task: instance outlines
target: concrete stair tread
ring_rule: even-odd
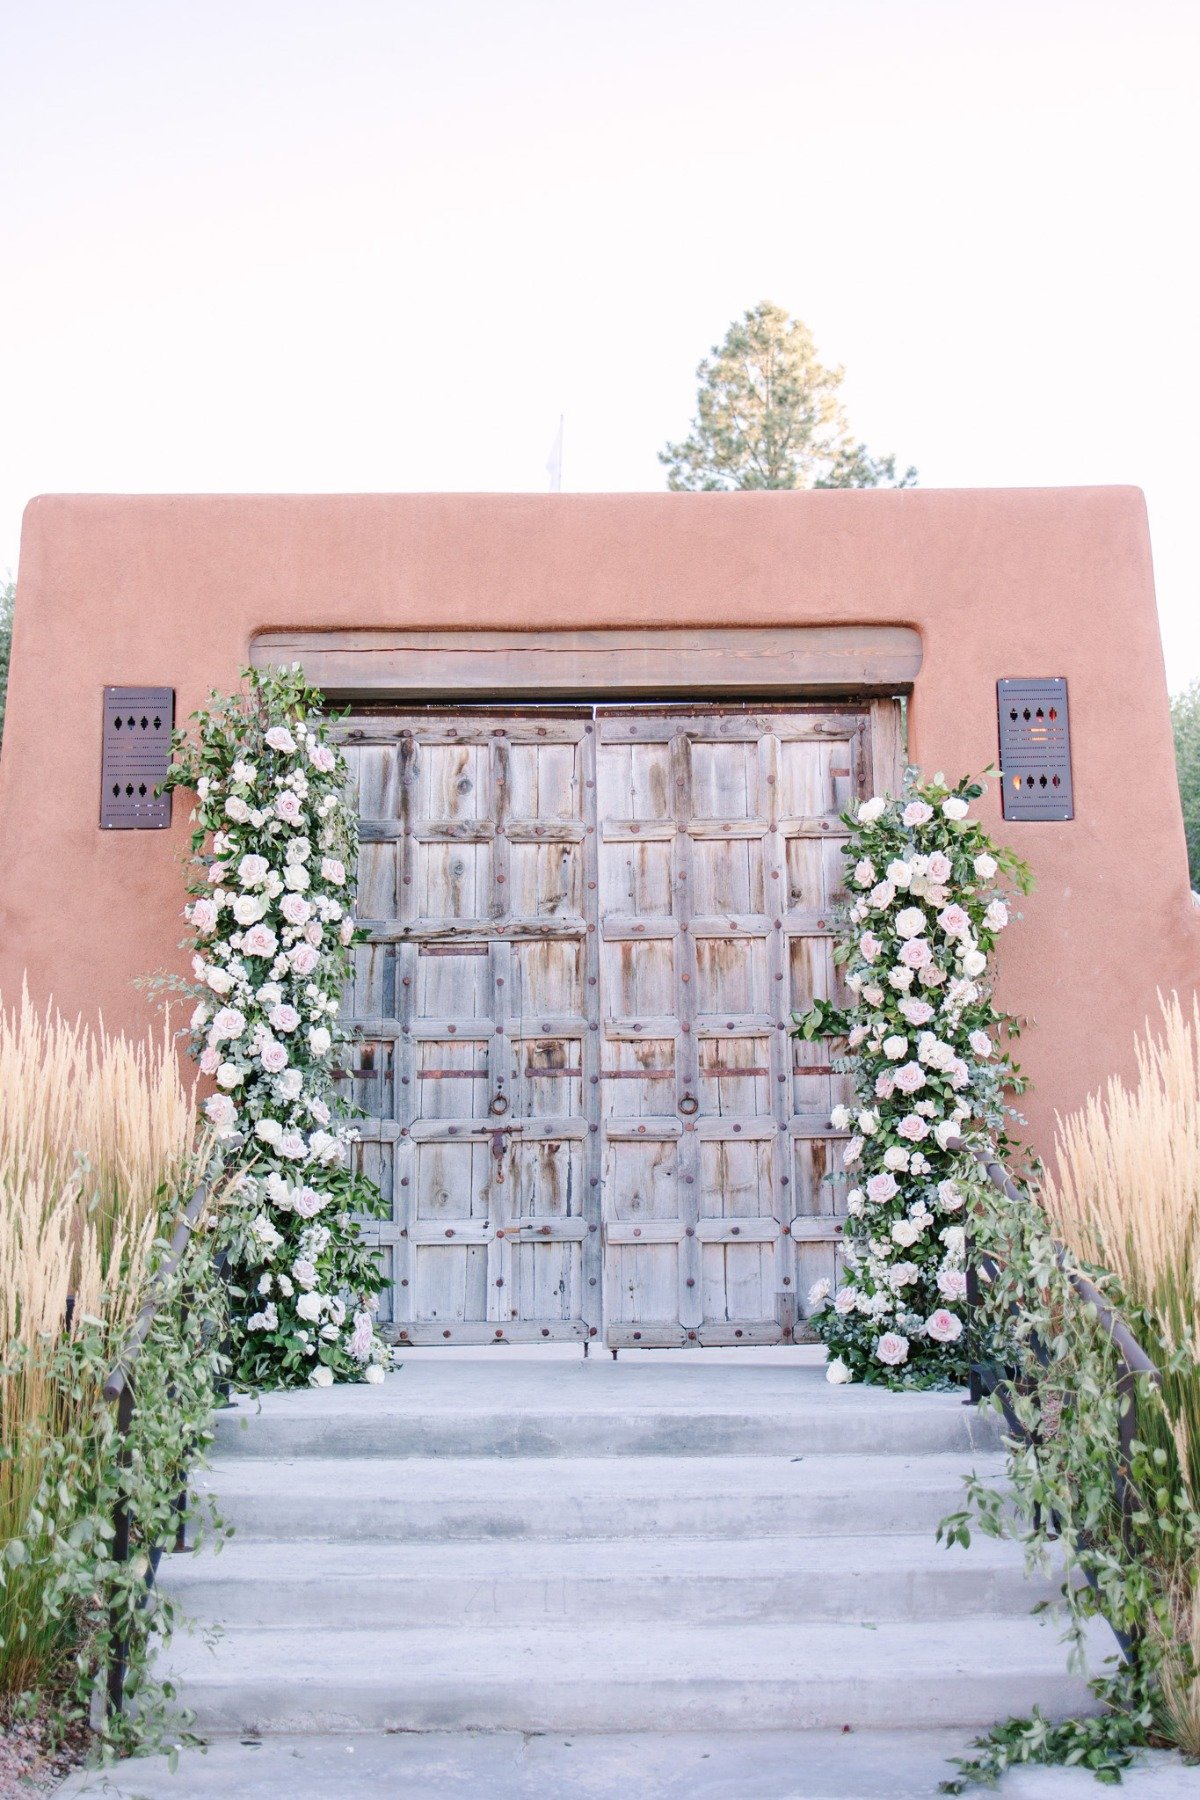
[[[866,1414],[884,1408],[910,1415],[961,1411],[969,1414],[962,1390],[902,1392],[859,1384],[835,1386],[826,1381],[823,1362],[807,1366],[712,1362],[706,1353],[697,1353],[690,1364],[664,1365],[632,1359],[616,1367],[607,1357],[561,1362],[547,1359],[544,1352],[518,1364],[499,1354],[455,1362],[440,1355],[423,1361],[402,1350],[400,1364],[379,1386],[350,1385],[276,1392],[236,1399],[234,1410],[258,1419],[298,1411],[311,1420],[357,1413],[402,1416],[419,1409],[491,1415],[506,1409],[637,1410],[672,1407],[685,1411],[729,1410],[740,1414],[759,1406]]]
[[[970,1468],[1000,1476],[1004,1459],[995,1453],[893,1455],[805,1453],[801,1447],[790,1455],[694,1457],[454,1458],[316,1457],[259,1459],[219,1458],[195,1477],[196,1489],[229,1498],[292,1491],[300,1480],[307,1498],[336,1498],[349,1504],[359,1497],[431,1498],[451,1504],[465,1500],[493,1501],[528,1496],[618,1494],[634,1499],[660,1495],[733,1495],[766,1490],[799,1497],[812,1492],[863,1492],[894,1488],[898,1483],[956,1489]]]
[[[1066,1659],[1057,1624],[1050,1617],[995,1620],[978,1629],[957,1629],[953,1622],[751,1623],[734,1627],[660,1624],[650,1633],[636,1625],[609,1624],[587,1631],[549,1624],[533,1635],[524,1627],[495,1627],[484,1644],[475,1626],[435,1627],[409,1621],[391,1628],[345,1632],[331,1628],[307,1632],[302,1639],[283,1628],[242,1628],[225,1632],[214,1650],[194,1635],[175,1638],[165,1659],[173,1668],[201,1678],[208,1667],[251,1683],[280,1669],[292,1680],[324,1680],[330,1673],[371,1686],[393,1685],[438,1674],[504,1683],[520,1668],[556,1683],[604,1674],[620,1683],[634,1683],[648,1673],[667,1678],[805,1679],[855,1671],[893,1672],[912,1682],[966,1670],[1061,1670]],[[1104,1655],[1116,1654],[1116,1643],[1108,1629],[1099,1625],[1089,1642]]]
[[[530,1629],[570,1621],[586,1627],[600,1621],[872,1620],[941,1617],[1027,1616],[1034,1601],[1057,1597],[1057,1579],[1027,1580],[1019,1546],[987,1539],[967,1553],[938,1545],[929,1533],[884,1536],[739,1538],[522,1539],[509,1543],[470,1541],[360,1544],[232,1543],[217,1554],[170,1557],[159,1568],[159,1582],[193,1618],[220,1620],[230,1628],[273,1625],[300,1631],[333,1623],[348,1631],[409,1620],[434,1625],[474,1624],[483,1629],[522,1622]]]
[[[305,1582],[316,1584],[359,1579],[376,1583],[444,1575],[466,1580],[491,1580],[503,1575],[531,1582],[555,1580],[602,1581],[616,1577],[643,1578],[659,1574],[731,1581],[817,1570],[833,1581],[869,1581],[875,1573],[967,1568],[981,1576],[997,1570],[1024,1572],[1024,1556],[1019,1544],[979,1536],[967,1551],[944,1546],[926,1534],[743,1538],[729,1541],[681,1536],[593,1541],[582,1547],[577,1540],[546,1538],[514,1547],[505,1559],[505,1546],[479,1541],[380,1543],[365,1556],[361,1545],[232,1540],[217,1553],[209,1551],[166,1557],[160,1566],[159,1583],[181,1593],[189,1586],[223,1580],[248,1583]]]
[[[687,1625],[493,1628],[416,1626],[354,1631],[229,1630],[213,1651],[198,1639],[176,1639],[157,1671],[181,1683],[201,1729],[438,1729],[452,1715],[461,1729],[637,1729],[742,1728],[878,1724],[901,1717],[911,1724],[983,1722],[1040,1702],[1051,1716],[1089,1707],[1084,1681],[1070,1675],[1056,1626],[1029,1618],[970,1622]],[[1090,1640],[1096,1667],[1116,1645],[1099,1626]]]

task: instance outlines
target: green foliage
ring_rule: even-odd
[[[993,1006],[987,963],[1010,914],[994,883],[1026,887],[1029,873],[1013,852],[994,846],[968,808],[984,789],[964,779],[951,789],[939,774],[924,782],[910,769],[900,797],[874,797],[842,815],[850,834],[843,848],[852,903],[841,908],[834,962],[843,969],[850,1002],[844,1009],[822,999],[794,1022],[798,1037],[845,1039],[834,1068],[853,1077],[856,1102],[833,1107],[831,1124],[854,1132],[842,1150],[842,1162],[855,1184],[846,1196],[845,1273],[835,1296],[822,1281],[809,1294],[812,1323],[831,1354],[827,1378],[907,1387],[956,1386],[967,1377],[965,1223],[978,1172],[972,1154],[947,1147],[977,1128],[992,1142],[1004,1140],[1008,1112],[1005,1095],[1023,1085],[999,1038],[1016,1024]]]
[[[1183,814],[1191,884],[1194,890],[1200,890],[1200,680],[1170,700],[1177,774]]]
[[[371,1323],[383,1279],[378,1250],[365,1242],[358,1220],[380,1216],[385,1207],[376,1184],[347,1167],[354,1138],[334,1086],[340,994],[352,973],[356,933],[350,912],[359,840],[344,758],[329,738],[319,694],[308,688],[298,667],[243,671],[244,687],[193,714],[195,734],[176,733],[170,785],[194,792],[193,865],[187,914],[194,933],[191,1046],[202,1072],[218,1083],[204,1110],[242,1173],[225,1234],[233,1275],[233,1357],[237,1383],[253,1388],[328,1383],[334,1379],[380,1380],[390,1354]]]
[[[959,1796],[975,1786],[995,1787],[1006,1772],[1020,1766],[1045,1765],[1077,1767],[1090,1772],[1100,1785],[1121,1785],[1122,1771],[1130,1766],[1135,1750],[1148,1742],[1154,1727],[1154,1705],[1132,1672],[1127,1670],[1091,1684],[1104,1709],[1098,1715],[1061,1722],[1048,1721],[1037,1707],[1029,1717],[1011,1719],[972,1742],[978,1755],[953,1759],[960,1773],[941,1783],[938,1791]]]
[[[11,578],[0,584],[0,749],[2,749],[7,687],[10,666],[15,596],[15,584]]]
[[[175,1272],[160,1283],[160,1304],[134,1368],[135,1408],[128,1436],[119,1435],[116,1406],[103,1398],[102,1386],[121,1348],[99,1320],[85,1320],[75,1334],[36,1351],[9,1344],[0,1357],[0,1377],[19,1378],[22,1359],[40,1355],[54,1400],[29,1426],[15,1454],[37,1460],[43,1472],[38,1492],[17,1534],[0,1544],[0,1690],[11,1718],[36,1714],[49,1723],[53,1741],[76,1738],[94,1716],[102,1720],[93,1746],[101,1758],[159,1747],[169,1729],[177,1739],[180,1721],[173,1690],[151,1674],[152,1655],[182,1621],[175,1601],[156,1586],[153,1572],[160,1552],[170,1551],[181,1523],[194,1544],[204,1533],[225,1532],[211,1506],[183,1496],[188,1476],[211,1440],[216,1389],[226,1367],[220,1349],[226,1330],[225,1295],[214,1265],[212,1233],[205,1228],[194,1233]],[[101,1704],[110,1654],[110,1623],[114,1617],[126,1639],[126,1713],[107,1719]],[[130,1517],[130,1559],[114,1560],[113,1518],[120,1500]],[[154,1260],[166,1256],[176,1209],[166,1211]],[[24,1693],[8,1678],[18,1670],[25,1679]]]
[[[911,467],[897,479],[895,456],[876,458],[851,433],[839,396],[844,370],[822,365],[808,327],[765,300],[731,324],[722,343],[698,366],[698,409],[689,438],[660,452],[671,490],[725,491],[742,489],[857,488],[916,485],[917,471]]]
[[[1061,1602],[1073,1665],[1079,1666],[1087,1622],[1101,1616],[1129,1643],[1125,1664],[1092,1684],[1105,1709],[1099,1717],[1049,1725],[1043,1718],[1010,1721],[979,1741],[980,1756],[961,1762],[961,1779],[944,1790],[957,1793],[976,1780],[991,1783],[1009,1766],[1026,1761],[1081,1763],[1112,1784],[1134,1745],[1163,1740],[1168,1731],[1158,1685],[1166,1646],[1172,1645],[1173,1590],[1200,1541],[1200,1517],[1193,1506],[1169,1411],[1151,1377],[1136,1378],[1137,1433],[1127,1456],[1121,1437],[1129,1400],[1121,1393],[1116,1352],[1094,1309],[1082,1302],[1069,1277],[1080,1265],[1054,1242],[1041,1209],[1028,1195],[1019,1206],[987,1184],[976,1191],[975,1241],[998,1265],[994,1277],[983,1282],[977,1325],[982,1358],[1002,1384],[988,1404],[1000,1412],[1002,1393],[1018,1429],[1006,1436],[1006,1487],[999,1488],[972,1474],[964,1509],[942,1521],[938,1535],[945,1543],[969,1546],[972,1530],[1021,1542],[1030,1570],[1062,1569]],[[1082,1269],[1125,1314],[1139,1340],[1170,1376],[1196,1375],[1191,1353],[1170,1350],[1149,1315],[1131,1305],[1104,1271]],[[1123,1508],[1116,1477],[1127,1482],[1128,1502]],[[1172,1649],[1191,1668],[1187,1646]]]

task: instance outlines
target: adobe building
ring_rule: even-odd
[[[0,994],[10,1004],[21,988],[131,1033],[152,1023],[139,975],[180,968],[188,805],[152,800],[161,736],[250,663],[298,661],[338,707],[364,824],[358,912],[372,932],[346,1006],[360,1033],[352,1091],[365,1112],[363,1157],[393,1202],[381,1236],[391,1264],[396,1335],[424,1343],[583,1336],[624,1345],[772,1341],[793,1333],[810,1280],[833,1269],[842,1195],[831,1183],[829,1108],[841,1089],[822,1048],[788,1038],[789,1012],[832,990],[831,942],[843,806],[897,783],[906,758],[955,779],[1005,759],[1005,812],[995,782],[979,809],[990,830],[1031,862],[1037,886],[1000,946],[1000,1002],[1031,1020],[1019,1052],[1030,1078],[1029,1140],[1049,1154],[1055,1117],[1131,1066],[1134,1035],[1156,1011],[1156,991],[1195,990],[1200,926],[1190,893],[1144,503],[1137,490],[919,491],[549,496],[41,497],[25,514],[0,795]]]

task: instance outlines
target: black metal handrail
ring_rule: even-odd
[[[1129,1478],[1137,1430],[1138,1376],[1150,1379],[1156,1387],[1162,1387],[1162,1373],[1134,1335],[1123,1315],[1107,1301],[1095,1284],[1075,1266],[1063,1245],[1052,1239],[1056,1264],[1080,1300],[1093,1312],[1101,1329],[1113,1345],[1117,1360],[1116,1390],[1120,1402],[1118,1431],[1121,1454],[1114,1471],[1114,1493],[1123,1521],[1128,1522],[1137,1503]],[[1005,1374],[972,1358],[970,1366],[970,1404],[979,1405],[985,1394],[996,1395],[1013,1437],[1036,1446],[1039,1440],[1017,1416],[1009,1400],[1010,1382]],[[1026,1200],[1001,1163],[981,1150],[975,1150],[960,1138],[948,1140],[947,1150],[972,1152],[994,1188],[1015,1204],[1022,1205]],[[979,1273],[994,1281],[1002,1272],[1001,1264],[987,1252],[975,1253],[971,1245],[966,1259],[968,1318],[974,1318],[980,1301]],[[1050,1365],[1050,1355],[1035,1332],[1027,1339],[1035,1359],[1044,1369]],[[1126,1657],[1133,1640],[1110,1619],[1110,1625]],[[1015,1314],[1020,1310],[1013,1301],[1010,1310]],[[1057,1534],[1059,1521],[1051,1521]]]
[[[129,1466],[128,1440],[136,1409],[136,1365],[172,1279],[209,1200],[209,1185],[203,1181],[193,1194],[180,1219],[169,1248],[150,1283],[146,1299],[133,1324],[120,1357],[107,1376],[102,1389],[103,1397],[116,1407],[120,1466]],[[121,1610],[114,1602],[109,1609],[108,1635],[107,1708],[110,1717],[122,1712],[128,1660],[128,1635],[122,1623]],[[129,1562],[131,1521],[127,1495],[119,1491],[113,1515],[113,1560],[120,1565]],[[175,1501],[177,1520],[175,1548],[183,1549],[183,1523],[187,1501],[186,1481]],[[148,1551],[147,1592],[153,1586],[163,1546],[157,1543]]]

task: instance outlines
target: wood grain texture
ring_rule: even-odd
[[[250,660],[254,666],[301,664],[309,681],[334,698],[400,700],[455,695],[464,700],[622,696],[659,700],[683,688],[696,695],[795,696],[805,694],[894,694],[910,690],[922,665],[919,633],[898,625],[814,625],[790,627],[713,627],[684,630],[430,631],[352,630],[264,632],[252,639]]]
[[[839,994],[832,954],[833,912],[842,891],[843,810],[903,766],[896,701],[863,705],[627,710],[355,714],[339,723],[364,825],[358,912],[372,940],[357,950],[344,1013],[358,1037],[342,1081],[365,1114],[360,1158],[388,1194],[392,1216],[374,1231],[392,1265],[391,1326],[398,1341],[431,1344],[603,1337],[612,1348],[775,1342],[806,1334],[807,1289],[818,1277],[836,1278],[845,1205],[829,1109],[849,1092],[823,1047],[790,1039],[790,1011]]]

